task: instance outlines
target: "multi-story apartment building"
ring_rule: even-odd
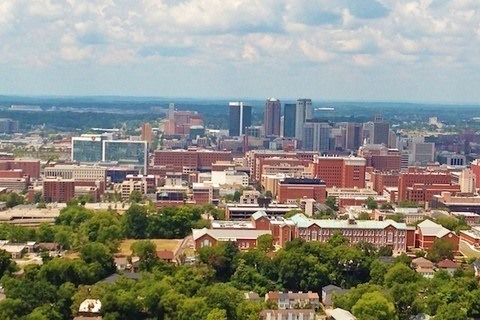
[[[349,156],[351,157],[329,157],[315,156],[313,163],[313,176],[324,181],[327,187],[350,188],[356,187],[361,188],[365,188],[365,175],[366,161],[364,158]]]

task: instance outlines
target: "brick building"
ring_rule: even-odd
[[[213,164],[219,161],[232,161],[232,155],[230,151],[216,151],[201,149],[190,149],[188,150],[156,150],[154,153],[154,166],[173,166],[174,170],[182,172],[183,168],[186,167],[205,170],[211,170]]]
[[[407,189],[420,184],[425,186],[434,185],[452,185],[452,175],[447,172],[443,172],[431,171],[424,169],[413,167],[408,168],[407,172],[399,174],[398,187],[398,201],[400,202],[408,199],[407,196]]]
[[[16,159],[0,159],[0,170],[22,170],[24,174],[30,176],[30,178],[38,179],[40,176],[40,161],[36,160]]]
[[[296,201],[297,199],[301,199],[305,197],[309,198],[314,199],[318,202],[323,203],[326,198],[326,183],[318,179],[304,179],[286,178],[282,181],[279,181],[278,192],[278,201],[281,203]]]
[[[43,182],[43,197],[46,202],[59,202],[64,203],[68,201],[75,196],[75,183],[73,179],[50,178],[46,178]]]
[[[402,167],[402,155],[398,149],[390,149],[381,144],[379,145],[366,145],[359,148],[358,152],[358,156],[366,159],[366,167],[372,167],[376,170],[384,172],[396,171],[400,171]]]
[[[385,187],[398,187],[399,172],[391,172],[387,173],[383,172],[375,171],[370,173],[370,180],[372,183],[372,187],[378,194],[382,194]]]
[[[365,175],[366,161],[364,158],[354,157],[327,157],[315,156],[313,164],[313,176],[324,181],[327,187],[350,188],[356,187],[361,188],[365,188]]]
[[[459,245],[459,237],[455,233],[455,232],[448,229],[427,219],[417,225],[416,236],[416,247],[420,248],[424,250],[430,248],[437,239],[446,239],[452,243],[455,251],[458,251]]]

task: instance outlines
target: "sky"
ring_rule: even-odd
[[[0,95],[110,95],[209,98],[248,97],[252,98],[283,97],[293,98],[302,97],[325,100],[406,101],[465,103],[480,103],[480,0],[205,0],[0,0]]]

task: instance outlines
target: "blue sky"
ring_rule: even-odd
[[[0,5],[0,94],[83,95],[141,95],[171,97],[308,97],[325,100],[372,100],[450,102],[480,102],[480,1],[476,0],[185,0],[1,0]]]

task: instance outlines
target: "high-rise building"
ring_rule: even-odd
[[[146,170],[148,158],[147,149],[147,145],[146,141],[115,140],[104,140],[103,143],[103,155],[102,160],[106,162],[116,162],[121,165],[128,165],[140,169],[144,173],[146,173]]]
[[[363,128],[363,124],[359,123],[348,123],[347,125],[346,142],[346,148],[349,150],[357,150],[363,143],[362,134]]]
[[[303,126],[302,145],[302,150],[324,152],[329,150],[330,126],[328,123],[322,122],[307,121]]]
[[[141,128],[141,134],[142,140],[148,141],[147,142],[150,147],[154,139],[154,134],[152,130],[151,124],[147,122],[143,122]]]
[[[314,172],[313,176],[326,182],[326,187],[351,188],[365,188],[365,175],[366,161],[364,158],[354,157],[327,157],[315,156],[313,167]]]
[[[81,163],[94,163],[102,161],[103,141],[103,137],[100,135],[85,135],[80,137],[73,137],[72,142],[71,157],[73,161]]]
[[[230,110],[229,131],[229,136],[241,136],[245,134],[245,128],[251,126],[251,119],[252,107],[243,103],[245,102],[230,102],[229,105]]]
[[[300,141],[303,137],[303,126],[306,121],[307,120],[312,118],[312,108],[311,99],[301,99],[297,100],[296,108],[295,125],[295,138]]]
[[[284,107],[284,115],[283,136],[288,138],[292,138],[295,137],[296,117],[296,104],[285,104]]]
[[[381,121],[383,122],[374,122],[373,125],[373,144],[383,144],[388,147],[389,143],[390,125],[388,122]]]
[[[472,169],[465,169],[460,173],[459,180],[460,188],[462,193],[467,193],[471,194],[475,193],[476,189],[476,177]]]
[[[8,134],[15,133],[19,132],[19,122],[11,119],[0,119],[0,133],[4,133]]]
[[[269,98],[266,102],[264,113],[264,133],[266,137],[272,135],[279,136],[280,134],[280,127],[281,109],[281,105],[280,101],[274,98]]]
[[[420,165],[424,166],[428,163],[434,162],[435,156],[435,143],[425,142],[423,137],[413,137],[410,146],[410,165]]]

